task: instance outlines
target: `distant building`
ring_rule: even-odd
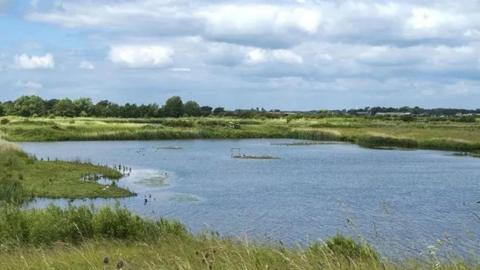
[[[413,114],[409,112],[379,112],[374,115],[381,116],[408,116]]]

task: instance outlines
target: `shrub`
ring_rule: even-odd
[[[362,136],[355,139],[356,143],[361,146],[371,148],[393,147],[406,148],[414,148],[418,147],[418,143],[412,139],[393,137],[383,136],[369,135],[365,135],[367,136]]]
[[[310,249],[313,254],[327,254],[334,258],[338,258],[339,257],[348,260],[379,260],[380,256],[372,247],[365,243],[357,242],[350,238],[345,237],[341,235],[336,235],[336,236],[328,240],[324,243],[317,243],[311,246]]]
[[[0,124],[5,125],[9,124],[10,122],[10,120],[6,118],[4,118],[0,120]]]
[[[13,181],[12,176],[2,178],[0,181],[0,201],[16,205],[21,204],[31,198],[30,193],[25,190],[20,181],[14,180]]]
[[[51,205],[45,209],[39,210],[32,209],[26,210],[21,210],[17,207],[10,205],[5,205],[0,208],[0,245],[7,244],[31,244],[36,245],[51,244],[55,242],[60,241],[71,243],[78,243],[87,239],[107,239],[138,240],[142,241],[155,240],[166,235],[174,235],[180,237],[187,236],[187,231],[183,225],[177,222],[164,220],[155,221],[143,219],[133,214],[127,210],[117,207],[113,208],[107,207],[96,209],[92,207],[83,206],[77,207],[70,206],[65,209]]]

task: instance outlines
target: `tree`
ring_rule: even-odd
[[[184,113],[189,116],[200,116],[201,114],[201,112],[200,107],[198,103],[194,101],[189,101],[185,103],[184,108]]]
[[[44,101],[47,114],[52,115],[54,114],[53,110],[55,106],[58,102],[60,100],[56,99],[52,99]]]
[[[166,102],[164,106],[165,115],[169,117],[179,117],[183,115],[183,103],[180,97],[179,96],[175,96],[170,98],[166,101]]]
[[[200,109],[201,115],[204,116],[208,116],[212,114],[212,112],[213,108],[209,106],[202,106]]]
[[[56,103],[56,104],[53,109],[53,114],[58,115],[56,116],[70,117],[74,117],[76,113],[75,112],[75,106],[73,102],[69,99],[68,98],[60,100]]]
[[[0,117],[4,116],[6,113],[4,107],[4,106],[0,101]]]
[[[214,115],[219,115],[224,113],[225,111],[224,107],[218,107],[214,109],[213,112]]]
[[[89,98],[82,98],[78,99],[73,102],[75,109],[75,115],[84,117],[85,116],[89,116],[92,114],[93,110],[93,105],[94,107],[92,100]]]
[[[45,111],[45,106],[44,102],[40,97],[36,96],[22,96],[15,101],[13,108],[13,114],[28,117],[36,115],[39,116],[45,115],[46,109]]]

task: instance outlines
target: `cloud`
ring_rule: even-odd
[[[40,83],[33,81],[17,81],[15,85],[16,87],[23,88],[30,90],[38,90],[43,88],[43,85]]]
[[[170,48],[158,45],[119,45],[111,48],[109,55],[110,60],[114,63],[123,66],[130,68],[158,68],[165,67],[171,64],[173,60],[172,57],[173,57],[174,51]]]
[[[25,69],[29,70],[38,69],[52,69],[55,67],[55,63],[54,58],[51,53],[50,55],[49,53],[43,56],[31,56],[24,54],[18,55],[14,57],[14,66],[19,69]]]
[[[116,1],[111,0],[83,2],[64,0],[61,5],[43,10],[34,9],[25,16],[30,20],[50,23],[72,28],[83,28],[100,32],[105,31],[123,35],[145,37],[197,36],[209,41],[213,41],[272,49],[287,49],[309,41],[315,40],[382,45],[407,45],[426,42],[439,44],[446,42],[458,44],[467,42],[473,38],[469,34],[480,28],[480,10],[475,0],[449,1],[381,1],[359,0],[325,1],[262,1],[258,0],[246,1],[198,1],[192,2],[181,0],[173,1],[161,0]]]
[[[191,69],[190,68],[182,67],[175,67],[168,69],[173,72],[191,72]]]
[[[38,39],[39,47],[29,49],[20,47],[5,50],[7,57],[4,62],[10,64],[12,55],[33,51],[51,51],[59,65],[54,75],[42,74],[41,81],[50,86],[44,93],[53,93],[52,85],[57,86],[59,94],[68,86],[76,88],[78,95],[88,88],[92,93],[108,97],[118,92],[107,90],[123,88],[124,101],[133,98],[142,99],[137,93],[127,96],[132,88],[144,89],[145,99],[149,100],[152,95],[174,94],[178,91],[202,97],[207,102],[218,97],[228,104],[230,96],[243,97],[248,107],[252,94],[267,93],[263,98],[268,104],[273,94],[288,105],[294,89],[303,95],[306,103],[324,102],[330,107],[329,97],[337,97],[337,104],[350,99],[350,105],[387,102],[402,105],[414,103],[426,96],[449,104],[451,99],[448,93],[459,95],[457,88],[471,97],[463,102],[474,105],[475,97],[480,98],[478,90],[480,65],[480,8],[477,0],[440,1],[414,0],[340,0],[334,1],[312,0],[200,0],[196,1],[176,0],[84,0],[64,0],[60,1],[39,1],[37,7],[26,5],[25,19],[51,30],[58,31],[59,36],[75,36],[75,40],[65,40],[75,44],[75,51],[62,48],[65,42],[56,42],[58,47],[51,46],[54,37],[46,34]],[[14,71],[1,77],[0,82],[33,79],[16,76]],[[70,78],[71,71],[94,66],[97,72],[79,72]],[[77,80],[90,87],[76,86]],[[69,81],[60,86],[56,80]],[[158,93],[150,94],[152,88],[158,89]],[[67,76],[58,76],[62,69]],[[52,27],[43,23],[52,24],[61,27]],[[462,104],[460,97],[455,104]]]
[[[317,33],[321,20],[321,12],[317,9],[308,9],[303,7],[260,4],[248,4],[238,5],[229,4],[225,5],[214,5],[203,8],[196,12],[195,16],[202,19],[205,23],[204,34],[206,38],[217,41],[249,45],[272,48],[287,47],[295,44],[297,39],[303,36],[309,36]]]
[[[95,67],[91,62],[84,60],[80,62],[79,67],[80,69],[89,70],[94,70],[95,68]]]
[[[256,49],[252,49],[246,53],[245,58],[245,63],[252,65],[260,64],[268,62],[276,62],[293,65],[296,64],[303,64],[303,57],[291,51],[287,50],[272,50]]]

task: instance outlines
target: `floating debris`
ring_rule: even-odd
[[[241,155],[236,155],[232,156],[232,158],[239,159],[269,159],[267,160],[274,159],[281,159],[278,157],[267,155],[247,155],[243,154]]]
[[[480,158],[480,153],[470,152],[456,152],[452,154],[455,156],[466,156],[471,157]]]
[[[295,142],[277,143],[271,143],[271,145],[280,146],[304,146],[315,145],[334,144],[339,144],[343,142],[331,141],[298,141],[300,142]]]
[[[199,197],[192,194],[177,194],[175,195],[168,200],[173,201],[179,203],[197,202],[201,201]]]
[[[160,150],[182,150],[183,148],[184,147],[174,146],[166,146],[162,147],[158,147],[155,149]]]
[[[267,160],[274,159],[279,159],[281,158],[277,157],[269,155],[249,155],[241,153],[241,149],[239,148],[231,148],[231,157],[237,159],[269,159]]]

